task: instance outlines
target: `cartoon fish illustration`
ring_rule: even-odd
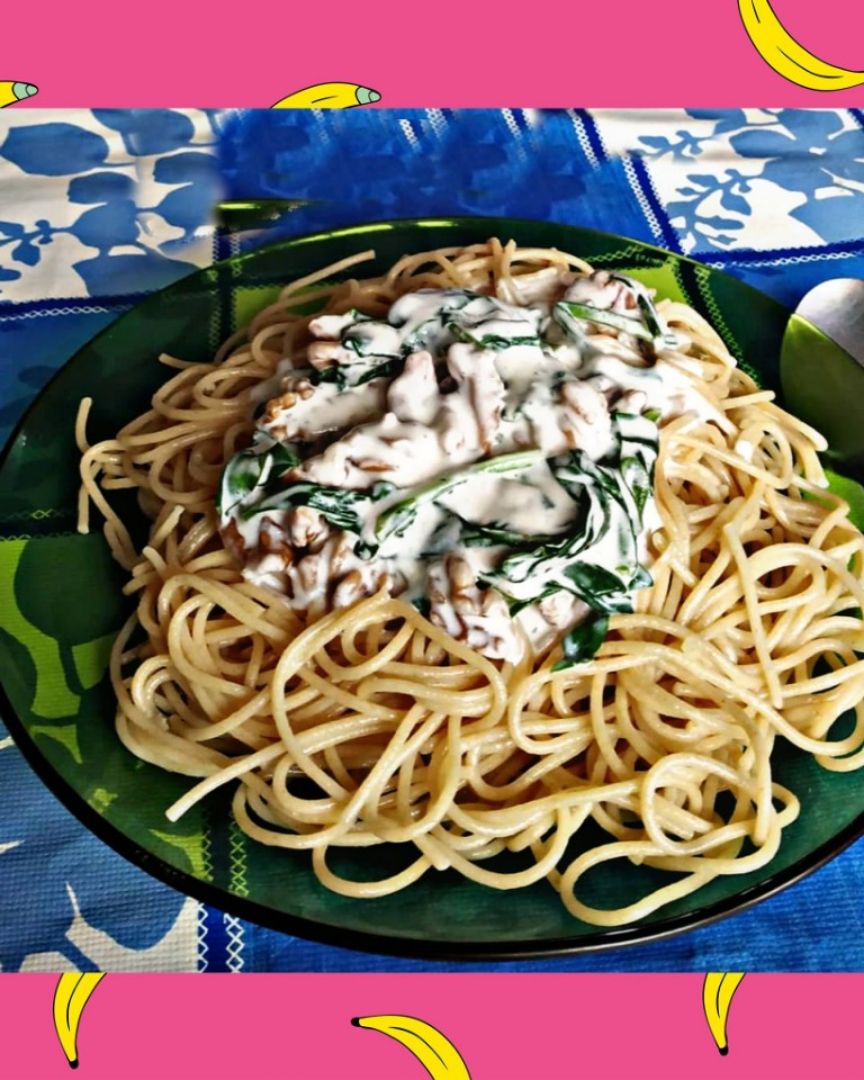
[[[0,80],[0,108],[10,105],[33,96],[38,92],[38,88],[34,85],[26,82],[8,80],[4,81]]]
[[[272,108],[349,108],[374,103],[380,100],[381,96],[376,90],[353,83],[343,82],[330,82],[311,86],[291,94],[278,101]]]

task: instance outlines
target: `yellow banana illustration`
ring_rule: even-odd
[[[61,1046],[70,1066],[75,1069],[78,1065],[77,1036],[81,1015],[86,1004],[94,990],[103,977],[104,973],[63,973],[59,978],[55,991],[53,1003],[53,1014],[55,1027]]]
[[[12,104],[30,97],[34,95],[38,92],[38,88],[34,85],[26,82],[7,80],[4,81],[0,80],[0,108]]]
[[[784,27],[775,13],[769,0],[738,0],[739,12],[746,31],[751,41],[766,62],[779,74],[788,80],[807,89],[825,91],[849,89],[864,83],[864,71],[854,71],[825,62],[799,44]]]
[[[420,1062],[433,1080],[470,1080],[470,1074],[462,1057],[450,1041],[435,1027],[417,1018],[401,1015],[378,1015],[351,1019],[352,1025],[378,1031],[403,1044]]]
[[[703,984],[703,1008],[709,1028],[720,1053],[724,1055],[728,1053],[728,1046],[726,1029],[729,1009],[733,996],[744,976],[744,973],[715,973],[706,973]]]
[[[348,108],[378,102],[381,96],[378,92],[372,89],[352,83],[340,82],[330,82],[312,86],[288,95],[276,103],[273,108]]]

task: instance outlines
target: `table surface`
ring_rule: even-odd
[[[500,110],[456,112],[430,109],[304,113],[260,111],[133,110],[5,111],[0,115],[0,443],[50,376],[86,341],[144,295],[226,254],[275,239],[344,224],[401,217],[482,214],[535,218],[604,229],[691,255],[744,279],[792,308],[811,286],[830,277],[864,277],[864,114],[857,110],[713,110],[638,112]],[[182,896],[132,866],[89,834],[38,781],[0,725],[0,913],[0,970],[72,969],[188,971],[507,970],[552,971],[863,970],[862,897],[864,890],[864,842],[860,841],[822,869],[779,895],[720,923],[661,942],[586,957],[496,965],[456,965],[396,960],[322,946],[263,929]],[[306,198],[310,202],[260,229],[231,233],[213,227],[210,210],[217,198]]]

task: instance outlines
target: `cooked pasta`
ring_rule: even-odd
[[[232,784],[235,821],[255,842],[309,852],[321,884],[360,899],[394,893],[432,871],[452,870],[493,889],[518,889],[546,879],[575,918],[606,927],[630,923],[724,875],[748,873],[773,860],[800,802],[771,775],[775,745],[784,740],[833,771],[852,771],[864,765],[863,543],[843,501],[828,492],[818,456],[825,442],[738,368],[712,327],[684,304],[658,300],[627,279],[597,272],[573,255],[492,242],[407,256],[381,277],[338,282],[372,255],[358,256],[293,282],[207,365],[161,357],[176,372],[154,395],[151,408],[106,442],[86,443],[87,400],[79,413],[82,531],[94,504],[138,605],[114,645],[111,663],[118,737],[138,758],[198,781],[166,814],[173,821],[215,789]],[[617,910],[580,901],[582,876],[615,858],[677,873],[669,883]],[[406,869],[377,881],[349,882],[327,863],[333,848],[411,845]],[[134,488],[151,523],[148,543],[138,552],[109,498],[117,488]],[[446,414],[477,435],[446,445],[439,420]],[[615,511],[628,542],[602,563]],[[592,820],[609,838],[582,851],[579,833]],[[631,434],[645,456],[628,449],[623,425],[636,419],[654,434]],[[636,459],[652,490],[641,495],[629,465]],[[509,505],[506,523],[470,508]],[[596,507],[607,529],[585,540]],[[514,869],[494,855],[530,852]],[[539,366],[529,380],[516,371],[533,356]],[[384,413],[399,438],[381,442]],[[837,723],[851,709],[855,722],[839,737]],[[574,505],[538,511],[565,493]]]

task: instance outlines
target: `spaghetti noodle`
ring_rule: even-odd
[[[656,307],[678,344],[664,354],[709,406],[702,417],[687,411],[662,420],[645,554],[653,584],[635,591],[633,610],[610,614],[607,636],[593,656],[563,667],[560,639],[501,659],[458,639],[384,584],[349,606],[300,610],[267,584],[249,577],[224,543],[214,502],[226,463],[250,444],[263,385],[308,342],[310,317],[296,310],[315,301],[326,314],[384,315],[401,296],[423,289],[462,289],[519,304],[558,281],[582,280],[592,269],[576,257],[492,242],[407,256],[380,278],[331,283],[372,255],[360,255],[294,282],[208,365],[161,357],[177,373],[153,396],[152,407],[110,439],[88,447],[85,432],[89,402],[81,403],[76,432],[82,455],[81,529],[87,531],[90,502],[102,513],[110,549],[131,575],[126,590],[138,604],[116,641],[111,660],[118,737],[139,758],[198,781],[167,813],[172,821],[221,785],[234,783],[233,813],[241,829],[259,843],[310,852],[320,883],[348,897],[376,897],[403,889],[431,870],[451,869],[493,889],[517,889],[547,878],[574,917],[606,927],[632,922],[724,875],[748,873],[770,862],[800,808],[797,798],[771,778],[776,741],[785,740],[836,772],[864,766],[864,633],[864,541],[840,499],[828,493],[817,453],[826,447],[819,435],[778,407],[735,363],[712,328],[686,305],[662,301]],[[618,910],[590,907],[577,896],[582,875],[615,858],[677,873],[674,881]],[[332,848],[413,845],[412,861],[400,872],[375,882],[346,881],[327,864]],[[139,554],[105,494],[119,488],[135,489],[151,523],[148,543]],[[573,857],[567,849],[590,820],[610,839]],[[529,868],[513,870],[488,860],[503,852],[531,853]],[[838,738],[834,725],[852,709],[853,729]]]

